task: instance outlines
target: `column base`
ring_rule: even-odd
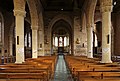
[[[87,55],[87,58],[93,58],[93,55],[90,51]]]
[[[17,63],[22,64],[24,62],[16,62],[18,61],[14,62]]]
[[[87,56],[87,58],[94,58],[91,56]]]
[[[38,56],[32,56],[32,58],[38,58]]]
[[[100,63],[112,63],[112,61],[100,61]]]

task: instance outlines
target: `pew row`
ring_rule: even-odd
[[[120,70],[120,66],[119,68],[120,64],[119,66],[118,63],[106,63],[106,64],[104,63],[100,63],[99,59],[95,58],[96,59],[89,59],[85,57],[78,57],[72,56],[72,57],[70,56],[66,56],[65,59],[69,69],[70,69],[71,72],[74,79],[78,81],[85,81],[83,80],[87,81],[85,80],[89,81],[91,79],[95,79],[97,78],[92,78],[95,77],[100,77],[98,78],[96,79],[107,79],[105,78],[108,77],[109,74],[112,74],[109,76],[113,78],[110,79],[114,81],[115,78],[115,80],[118,79],[120,79],[120,72],[119,74]],[[83,73],[85,74],[80,74]],[[84,75],[85,77],[82,76]],[[91,73],[93,74],[90,74]],[[88,75],[89,74],[91,75]],[[95,76],[92,76],[93,75]]]
[[[35,81],[45,81],[50,81],[54,75],[54,68],[56,67],[54,67],[57,60],[57,57],[55,56],[51,56],[53,57],[43,57],[34,59],[30,58],[32,59],[26,59],[26,61],[21,64],[17,63],[19,64],[15,63],[17,64],[12,63],[8,64],[0,65],[0,74],[1,78],[0,76],[0,81],[20,81],[18,80],[22,81],[20,80],[26,81],[30,81],[28,80],[32,81],[32,80],[34,81],[33,79],[35,79]],[[44,60],[39,60],[42,58]],[[36,74],[36,77],[33,75]]]
[[[87,81],[92,80],[90,81],[95,80],[107,80],[105,81],[109,80],[107,81],[112,80],[114,81],[119,80],[120,81],[120,72],[101,72],[97,71],[99,72],[95,72],[89,71],[91,72],[87,71],[84,71],[80,72],[79,70],[78,74],[78,78],[77,81]]]

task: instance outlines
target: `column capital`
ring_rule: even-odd
[[[93,27],[91,24],[87,24],[87,27],[85,28],[90,29]]]
[[[14,16],[18,16],[17,15],[25,17],[26,15],[26,11],[22,10],[13,10],[14,12]]]
[[[38,26],[31,26],[31,29],[34,30],[38,30]]]
[[[111,0],[101,0],[100,5],[100,9],[102,13],[105,12],[112,12],[113,5],[112,4],[113,1]]]
[[[100,0],[100,6],[112,6],[113,0]]]
[[[102,13],[107,12],[112,12],[113,6],[103,6],[105,7],[101,7],[101,9],[100,9]]]

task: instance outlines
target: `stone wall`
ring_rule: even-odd
[[[114,33],[114,55],[120,55],[120,14],[119,13],[117,14],[118,13],[114,14],[112,18],[113,19],[112,22],[113,20]],[[115,22],[114,23],[114,21],[115,21]]]

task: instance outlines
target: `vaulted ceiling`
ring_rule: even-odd
[[[40,0],[41,4],[42,3],[44,10],[48,10],[50,11],[53,10],[51,11],[57,10],[61,10],[68,11],[71,10],[69,11],[73,10],[73,9],[75,5],[76,4],[77,4],[77,7],[81,9],[83,5],[85,2],[86,1],[88,0]],[[0,0],[0,8],[1,8],[10,12],[13,12],[14,7],[13,2],[13,0]],[[117,13],[115,12],[120,12],[120,0],[113,0],[113,7],[114,5],[113,9],[113,13],[114,12]],[[116,4],[115,6],[114,2],[116,2]],[[96,5],[99,6],[99,3]],[[76,3],[74,2],[76,1]]]
[[[0,8],[1,8],[9,12],[13,12],[14,7],[13,2],[13,0],[0,0]]]
[[[120,12],[120,0],[113,0],[113,12],[116,12],[114,13],[119,12]]]
[[[73,9],[76,4],[78,8],[81,8],[83,5],[85,0],[40,0],[43,6],[44,10],[53,10],[51,11],[57,10],[61,10],[68,11],[71,10],[69,11],[73,10]],[[75,3],[75,1],[76,1],[76,2]]]

